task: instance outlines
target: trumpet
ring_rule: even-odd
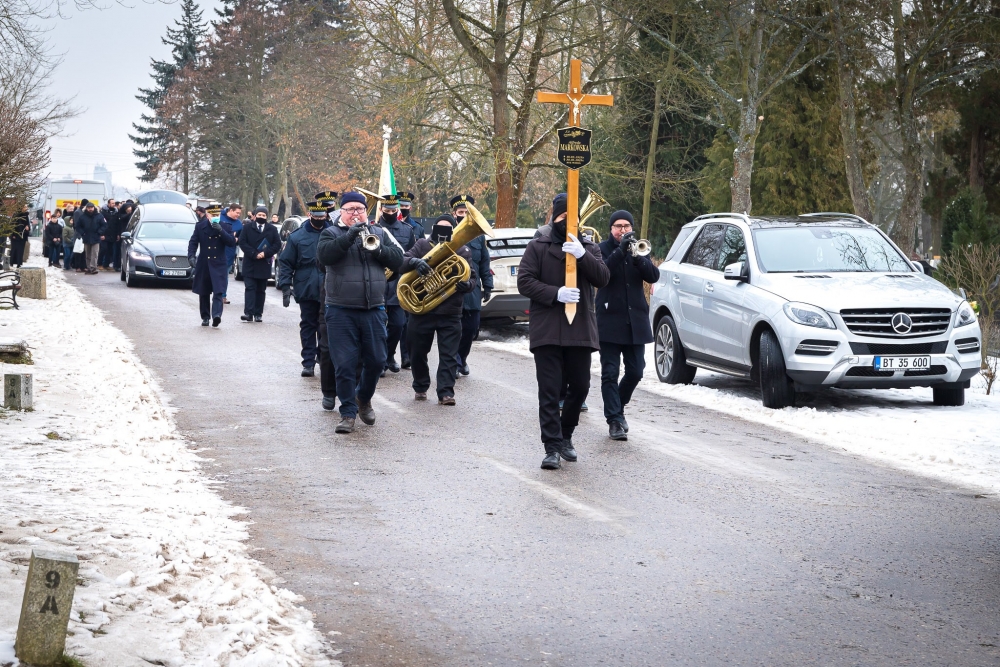
[[[648,256],[651,252],[651,245],[649,241],[644,239],[634,239],[627,245],[626,251],[633,256]]]

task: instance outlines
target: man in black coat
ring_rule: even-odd
[[[309,220],[289,235],[278,259],[280,268],[277,287],[283,292],[283,306],[288,307],[293,296],[300,309],[300,337],[302,348],[302,377],[313,377],[318,354],[318,331],[322,308],[320,293],[324,277],[316,261],[316,251],[319,235],[330,225],[325,202],[313,201],[308,204]]]
[[[13,230],[10,237],[11,241],[10,262],[12,266],[18,267],[22,266],[27,242],[31,227],[30,219],[27,205],[24,205],[22,211],[13,217]]]
[[[628,211],[620,210],[610,216],[610,237],[600,245],[602,256],[610,272],[610,279],[607,285],[598,290],[596,302],[602,373],[602,391],[605,417],[609,426],[609,434],[612,440],[627,440],[628,427],[624,414],[624,409],[642,377],[645,364],[645,345],[653,341],[643,283],[655,283],[659,278],[659,270],[648,257],[634,255],[634,244],[637,239],[633,230],[633,217]],[[618,381],[622,360],[624,364],[624,376]]]
[[[245,285],[245,312],[240,319],[246,322],[261,322],[265,299],[266,286],[271,274],[272,259],[281,249],[279,234],[277,228],[268,222],[268,212],[266,207],[258,206],[254,211],[254,219],[244,226],[239,236],[239,244],[243,252],[242,274]]]
[[[106,205],[101,208],[101,213],[105,218],[107,225],[105,238],[101,243],[98,262],[100,268],[106,271],[111,270],[111,266],[113,257],[113,248],[118,239],[118,226],[119,210],[115,199],[109,199]]]
[[[84,252],[86,260],[86,274],[97,275],[98,256],[101,242],[105,240],[107,224],[105,219],[96,208],[93,202],[86,201],[82,210],[77,210],[74,214],[75,227],[77,238],[82,238],[84,245]]]
[[[113,242],[112,253],[112,263],[115,270],[120,272],[121,268],[121,233],[126,230],[134,211],[134,202],[130,199],[119,206],[116,228],[111,236]]]
[[[579,422],[579,416],[590,386],[590,365],[592,352],[600,349],[594,306],[593,288],[605,287],[609,279],[609,270],[602,260],[598,246],[589,240],[576,238],[567,232],[567,195],[563,193],[553,199],[551,228],[548,233],[533,239],[527,246],[519,264],[517,284],[519,293],[531,300],[529,315],[529,347],[535,359],[541,433],[546,455],[541,465],[542,469],[559,469],[561,457],[570,462],[578,460],[571,436]],[[565,286],[566,258],[571,253],[577,260],[577,287]],[[577,311],[572,324],[567,319],[565,309],[567,303],[577,303]],[[561,416],[559,408],[559,397],[565,381],[569,384]]]
[[[462,333],[462,309],[465,296],[472,291],[477,278],[475,265],[471,261],[471,255],[467,247],[463,246],[456,252],[470,264],[471,272],[469,279],[457,283],[455,292],[436,307],[428,312],[410,315],[407,330],[415,400],[426,400],[430,383],[428,356],[436,333],[439,356],[436,381],[436,388],[439,405],[455,405],[454,391],[457,368],[454,361],[458,351]],[[442,214],[434,223],[430,240],[420,237],[405,256],[400,272],[417,271],[421,277],[432,273],[432,268],[423,258],[436,245],[450,241],[455,223],[454,217]]]
[[[226,254],[226,248],[234,246],[236,242],[231,228],[226,218],[220,219],[221,207],[214,207],[207,210],[200,206],[196,209],[198,220],[188,246],[188,260],[195,269],[192,284],[192,291],[198,294],[202,326],[208,326],[210,314],[214,328],[220,326],[223,309],[223,295],[227,288],[228,278]]]
[[[387,319],[387,354],[386,369],[394,373],[399,372],[401,367],[395,360],[396,346],[400,347],[401,360],[405,366],[409,357],[408,349],[402,339],[407,320],[407,315],[400,306],[397,296],[398,275],[394,275],[387,283],[385,299]],[[382,195],[382,215],[376,223],[390,233],[404,253],[412,248],[416,240],[412,226],[398,217],[398,196],[391,194]]]

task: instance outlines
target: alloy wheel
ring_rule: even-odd
[[[674,341],[671,328],[666,322],[662,322],[658,328],[656,340],[654,348],[655,357],[655,361],[661,377],[665,378],[668,377],[672,367],[674,351]]]

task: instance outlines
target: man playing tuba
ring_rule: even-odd
[[[459,281],[455,286],[455,292],[442,301],[434,308],[420,314],[411,314],[407,326],[407,333],[415,400],[426,400],[430,382],[428,356],[436,332],[438,343],[439,358],[437,373],[437,387],[438,403],[442,405],[455,405],[454,389],[457,369],[455,363],[462,335],[462,312],[464,295],[472,291],[473,283],[477,278],[476,267],[470,263],[471,255],[467,247],[461,246],[455,252],[471,265],[469,279]],[[406,254],[400,272],[416,271],[421,276],[428,276],[434,269],[423,258],[437,245],[451,240],[456,220],[450,215],[444,214],[436,220],[432,229],[430,239],[419,238]]]

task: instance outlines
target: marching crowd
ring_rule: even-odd
[[[340,194],[327,191],[308,204],[309,218],[283,242],[265,207],[257,207],[244,222],[241,205],[196,209],[198,220],[188,246],[188,258],[195,270],[192,290],[199,295],[202,326],[220,326],[235,248],[242,248],[245,295],[243,323],[261,323],[272,261],[278,257],[277,285],[287,308],[293,298],[299,307],[303,377],[312,377],[319,365],[323,409],[334,410],[340,400],[337,434],[353,433],[357,419],[370,426],[377,420],[372,401],[380,376],[409,368],[415,400],[424,402],[432,385],[428,360],[436,336],[439,355],[435,388],[439,405],[455,406],[456,376],[470,374],[468,357],[479,328],[479,311],[493,288],[488,249],[483,235],[453,250],[469,265],[469,277],[454,284],[454,291],[416,314],[401,307],[398,292],[400,277],[412,272],[424,278],[435,271],[427,260],[435,247],[449,243],[476,200],[464,194],[451,199],[451,211],[436,217],[429,234],[411,217],[412,193],[382,195],[378,220],[370,220],[367,197],[356,191]],[[555,196],[547,223],[528,245],[518,268],[518,291],[530,299],[529,339],[536,366],[541,437],[545,452],[542,469],[556,469],[578,458],[572,439],[590,387],[591,355],[600,352],[605,416],[612,440],[627,440],[625,409],[644,371],[645,346],[653,341],[643,284],[657,282],[660,273],[650,259],[634,251],[633,217],[625,210],[610,215],[608,239],[599,244],[567,232],[567,196]],[[577,287],[566,286],[566,258],[571,254],[577,262]],[[578,304],[576,317],[566,317],[566,304]]]
[[[63,209],[56,208],[43,229],[43,252],[50,266],[92,275],[101,271],[121,271],[120,235],[127,225],[136,205],[131,199],[119,205],[113,198],[99,209],[93,202],[83,199],[79,208],[70,203]]]

